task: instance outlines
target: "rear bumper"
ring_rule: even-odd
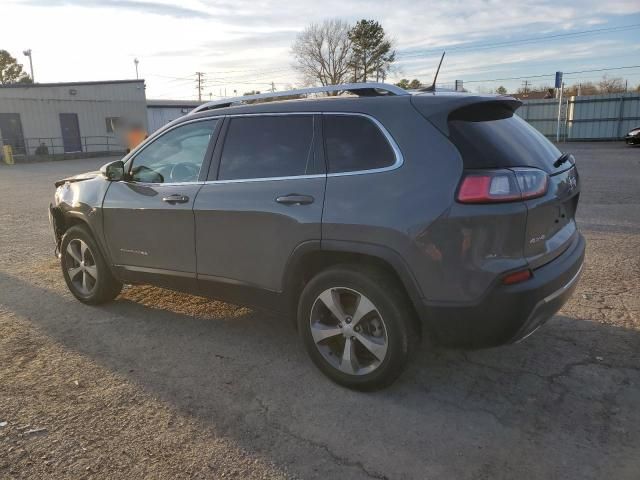
[[[522,283],[509,286],[497,284],[477,304],[460,306],[452,305],[434,305],[425,303],[423,313],[424,319],[440,344],[449,346],[478,348],[494,346],[518,341],[527,337],[554,315],[571,296],[578,282],[584,262],[585,240],[579,232],[572,245],[561,255],[549,263],[533,271],[533,278]]]

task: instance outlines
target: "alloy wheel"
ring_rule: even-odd
[[[97,286],[98,272],[94,256],[86,242],[77,238],[70,241],[67,246],[65,253],[65,263],[70,281],[78,292],[84,296],[89,296]]]
[[[316,347],[327,362],[340,371],[349,375],[364,375],[372,372],[378,368],[387,356],[388,344],[387,330],[382,316],[371,300],[358,291],[344,287],[326,289],[316,299],[311,309],[310,322],[311,333]]]

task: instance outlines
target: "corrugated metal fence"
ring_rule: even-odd
[[[640,126],[640,93],[618,93],[612,94],[585,96],[573,96],[562,100],[560,127],[561,140],[614,140],[623,138],[630,129]],[[524,119],[546,136],[552,138],[556,137],[558,110],[558,99],[553,99],[524,101],[517,113]]]

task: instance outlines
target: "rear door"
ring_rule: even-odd
[[[209,173],[209,180],[199,192],[194,207],[196,226],[197,269],[201,287],[215,291],[220,282],[252,286],[273,291],[281,291],[285,265],[296,247],[307,241],[320,241],[322,214],[326,179],[324,164],[318,144],[320,127],[317,116],[306,114],[228,116]]]
[[[507,108],[501,107],[499,101],[483,105],[476,105],[458,110],[449,117],[450,138],[462,154],[465,170],[506,169],[516,170],[524,167],[542,170],[548,174],[546,195],[525,201],[527,214],[523,251],[533,269],[552,260],[563,252],[577,233],[575,218],[580,188],[578,174],[572,155],[565,155],[539,132]]]
[[[217,119],[205,119],[182,124],[164,133],[144,146],[128,164],[130,178],[126,181],[111,182],[103,203],[104,227],[106,240],[113,262],[125,271],[154,275],[193,278],[195,283],[196,262],[195,251],[195,228],[193,210],[194,200],[205,179],[218,123]]]

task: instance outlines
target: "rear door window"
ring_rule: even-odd
[[[314,158],[313,140],[314,134],[314,119],[312,115],[265,115],[231,118],[226,135],[220,161],[218,180],[225,180],[283,177],[307,175],[321,173]]]
[[[369,170],[388,167],[394,164],[396,160],[394,152],[381,130],[373,121],[363,116],[349,115],[341,115],[323,114],[323,128],[325,143],[325,148],[329,173],[336,173]]]

